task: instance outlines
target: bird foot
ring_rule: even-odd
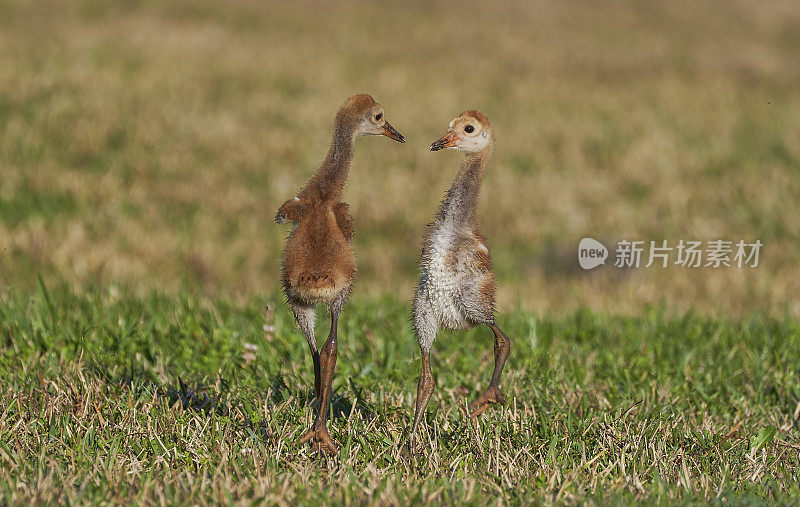
[[[505,404],[505,398],[497,386],[490,385],[487,390],[469,405],[470,417],[475,417],[479,415],[489,408],[490,405],[496,403]]]
[[[416,435],[411,435],[408,442],[400,451],[400,455],[405,458],[409,458],[416,455],[422,454],[424,444],[420,437]]]
[[[338,449],[337,444],[333,441],[325,427],[318,429],[311,428],[308,432],[297,441],[296,445],[301,445],[310,441],[313,449],[328,455],[334,455],[338,454]]]

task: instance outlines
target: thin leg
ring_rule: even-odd
[[[306,305],[299,303],[291,302],[290,305],[300,328],[307,340],[312,357],[314,369],[315,381],[314,387],[317,400],[320,396],[320,356],[317,347],[314,334],[315,314],[315,305]]]
[[[486,391],[470,404],[470,415],[474,417],[482,413],[493,403],[505,404],[505,399],[499,388],[499,382],[501,373],[504,365],[510,352],[510,341],[506,334],[493,322],[488,324],[494,335],[494,345],[495,365],[489,385]]]
[[[430,365],[429,352],[423,352],[422,357],[422,362],[421,373],[418,384],[416,404],[414,420],[412,428],[412,439],[416,432],[418,427],[434,389],[434,385]]]
[[[331,328],[329,336],[320,353],[320,390],[321,396],[316,417],[311,429],[298,441],[298,445],[311,441],[318,450],[332,454],[338,453],[337,446],[331,438],[326,427],[331,394],[331,384],[338,353],[337,329],[339,313],[341,309],[341,305],[331,304]]]
[[[415,453],[414,439],[425,412],[428,403],[432,395],[434,388],[433,378],[430,365],[430,351],[438,330],[438,323],[434,315],[430,304],[426,296],[418,291],[414,298],[413,311],[413,321],[415,334],[422,352],[421,372],[418,385],[414,419],[411,432],[409,449]]]

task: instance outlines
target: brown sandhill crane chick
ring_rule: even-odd
[[[510,341],[494,321],[495,283],[489,250],[477,224],[476,211],[479,192],[483,177],[492,155],[494,142],[493,130],[487,117],[479,111],[471,110],[463,113],[450,123],[448,133],[430,146],[431,151],[454,148],[467,154],[433,222],[427,227],[422,250],[420,278],[413,303],[413,323],[422,354],[422,369],[418,386],[415,416],[412,431],[414,435],[434,388],[429,355],[435,337],[440,327],[455,330],[468,329],[478,325],[487,325],[494,334],[495,367],[487,390],[470,404],[470,415],[474,417],[486,410],[491,403],[506,402],[499,388],[500,374],[510,351]]]
[[[294,198],[284,203],[278,211],[274,221],[280,223],[291,221],[292,229],[283,252],[282,279],[284,291],[296,319],[307,340],[313,358],[315,377],[315,391],[319,404],[313,427],[297,442],[301,444],[310,441],[319,449],[335,454],[337,449],[326,428],[330,400],[331,382],[337,357],[337,328],[338,318],[348,296],[356,270],[356,260],[351,244],[353,236],[352,218],[348,212],[348,205],[341,201],[343,189],[352,162],[355,138],[367,135],[383,135],[403,143],[405,138],[385,120],[383,107],[366,94],[350,96],[343,104],[335,117],[332,143],[327,156],[317,172]],[[322,350],[318,352],[314,335],[316,302],[328,304],[331,314],[331,330]]]

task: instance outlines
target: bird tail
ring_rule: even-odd
[[[289,280],[287,284],[295,294],[304,300],[311,302],[333,300],[340,292],[346,288],[344,283],[337,284],[337,281],[332,274],[317,272],[319,271],[304,271],[296,275],[294,280]]]

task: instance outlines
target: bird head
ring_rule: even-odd
[[[383,135],[402,143],[405,143],[404,137],[386,121],[385,114],[383,107],[378,103],[368,94],[358,94],[352,96],[347,99],[340,110],[340,114],[346,115],[354,124],[356,136],[377,135]]]
[[[493,131],[487,116],[476,110],[469,110],[462,113],[450,122],[449,129],[445,135],[430,146],[430,151],[436,151],[448,148],[454,148],[461,152],[472,153],[479,152],[490,146],[493,141]]]

